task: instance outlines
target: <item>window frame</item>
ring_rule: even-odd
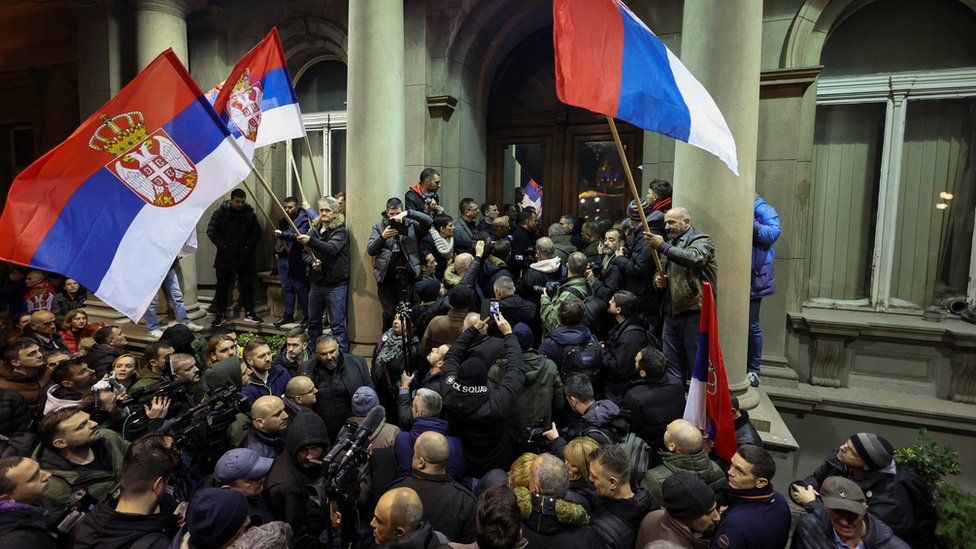
[[[321,186],[319,190],[321,196],[332,196],[333,185],[331,168],[332,164],[332,132],[338,130],[347,130],[347,113],[343,111],[334,111],[308,114],[302,113],[302,119],[305,126],[306,134],[313,132],[322,132],[322,163],[315,167]],[[286,172],[286,185],[289,195],[293,195],[295,191],[295,177],[294,166],[290,166]],[[290,161],[294,159],[293,140],[286,140],[286,151]]]
[[[878,205],[871,270],[871,284],[868,306],[851,305],[840,300],[819,299],[815,301],[809,297],[809,277],[807,277],[807,296],[804,302],[804,307],[860,310],[919,315],[923,313],[925,307],[919,308],[898,307],[891,304],[891,285],[894,260],[897,210],[901,181],[902,158],[908,107],[912,101],[966,98],[976,98],[976,67],[933,71],[919,71],[819,78],[817,90],[817,106],[853,104],[884,103],[886,107],[878,195]],[[976,231],[974,231],[967,289],[967,301],[970,306],[976,305]]]

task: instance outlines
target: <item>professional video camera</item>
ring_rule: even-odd
[[[533,290],[541,295],[544,291],[552,298],[558,291],[561,285],[561,282],[557,280],[549,280],[543,285],[539,285],[533,286]]]
[[[248,409],[247,398],[233,387],[226,387],[208,392],[203,402],[190,408],[182,414],[165,422],[160,432],[167,434],[173,438],[176,447],[189,451],[195,459],[201,459],[210,464],[214,464],[227,449],[226,436],[227,428],[235,421],[237,414]]]
[[[167,396],[193,383],[190,379],[176,379],[152,385],[127,393],[125,397],[117,400],[117,405],[121,407],[129,407],[134,404],[149,401],[153,398],[159,396]],[[96,391],[96,386],[91,389]]]

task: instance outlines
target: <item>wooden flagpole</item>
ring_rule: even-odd
[[[306,150],[309,156],[311,170],[320,196],[323,192],[321,184],[315,166],[314,156],[311,149],[310,142],[306,133],[304,137],[304,142],[306,146]]]
[[[271,225],[271,226],[276,228],[276,223],[272,219],[267,212],[260,203],[256,195],[253,190],[248,186],[246,182],[242,181],[241,183],[251,196],[254,200],[255,204],[265,217]]]
[[[615,122],[612,116],[606,115],[613,137],[615,141],[619,156],[622,162],[627,179],[634,198],[635,203],[643,224],[643,227],[646,232],[650,231],[646,216],[640,204],[641,199],[634,180],[629,163],[626,157],[624,148],[616,127]],[[652,249],[652,255],[657,271],[664,272],[657,250]]]
[[[273,200],[283,214],[297,236],[301,234],[294,222],[288,214],[281,203],[271,189],[268,183],[256,168],[251,171],[257,178],[263,187]],[[272,221],[273,226],[277,226]],[[246,183],[244,183],[244,184],[246,188]]]
[[[294,173],[298,186],[303,203],[309,203],[305,195],[302,183],[297,165],[291,150],[290,149],[289,156],[290,160]]]

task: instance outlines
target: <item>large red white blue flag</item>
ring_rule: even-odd
[[[296,95],[276,28],[272,28],[268,35],[237,62],[226,80],[207,94],[219,116],[223,119],[245,152],[252,156],[255,148],[306,136]]]
[[[124,88],[61,143],[19,174],[12,184],[0,222],[0,259],[74,278],[109,305],[136,321],[141,317],[194,227],[207,207],[238,184],[253,168],[172,49],[156,58]]]
[[[713,444],[714,453],[729,462],[737,449],[737,443],[727,377],[719,341],[717,314],[711,284],[707,282],[702,282],[702,299],[700,328],[696,358],[693,366],[688,397],[683,418],[694,424],[705,434],[714,429]]]
[[[711,96],[680,61],[648,27],[621,0],[553,0],[556,94],[562,102],[627,121],[647,130],[664,134],[708,151],[723,161],[738,176],[738,168],[735,142],[724,118]]]

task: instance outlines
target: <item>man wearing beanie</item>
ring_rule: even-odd
[[[846,478],[834,476],[825,479],[820,489],[821,504],[811,513],[801,516],[793,536],[792,549],[834,549],[839,546],[850,547],[862,547],[866,549],[908,549],[910,546],[894,534],[890,527],[866,511],[870,510],[864,493],[856,483]]]
[[[472,298],[472,291],[470,287],[459,283],[448,292],[447,301],[449,309],[446,315],[435,316],[429,323],[422,337],[419,350],[420,356],[426,356],[432,348],[445,344],[449,345],[455,341],[462,331],[464,319],[470,307]]]
[[[514,402],[525,381],[522,353],[517,339],[505,318],[499,314],[493,318],[502,335],[507,359],[506,372],[497,389],[488,388],[488,364],[476,357],[467,355],[469,348],[487,324],[487,320],[480,320],[465,330],[451,347],[445,358],[444,375],[444,406],[451,432],[459,434],[465,449],[466,470],[469,477],[480,478],[489,470],[495,468],[507,469],[513,458],[513,447],[508,422]]]
[[[654,284],[664,295],[663,349],[669,364],[669,374],[683,382],[688,379],[697,350],[702,296],[702,282],[707,280],[712,286],[713,292],[717,293],[717,267],[714,247],[710,236],[693,228],[691,215],[686,208],[677,207],[665,212],[665,237],[651,233],[645,234],[648,244],[663,256],[665,272],[654,272]]]
[[[727,507],[722,513],[722,518],[715,532],[712,545],[721,549],[745,547],[752,549],[780,549],[786,546],[791,526],[791,514],[785,497],[773,490],[771,480],[775,474],[776,466],[772,456],[760,446],[742,445],[732,457],[728,473],[729,485],[726,500]]]
[[[357,425],[361,425],[369,411],[375,407],[380,406],[378,395],[373,388],[364,386],[357,389],[353,395],[352,400],[352,409],[353,415],[348,419]],[[397,426],[384,421],[372,434],[370,440],[370,445],[375,449],[392,447],[395,439],[400,430]]]
[[[190,549],[225,548],[242,536],[249,523],[248,515],[249,509],[247,498],[240,492],[215,488],[207,488],[195,493],[186,512],[183,541],[187,541]]]
[[[641,522],[634,547],[641,548],[653,540],[666,540],[686,549],[704,549],[710,546],[707,538],[715,528],[720,518],[716,505],[715,495],[711,488],[695,476],[684,471],[678,471],[664,482],[662,500],[663,508],[649,513]]]
[[[517,338],[523,355],[523,364],[526,380],[523,388],[517,398],[516,408],[518,412],[513,422],[520,433],[527,428],[551,425],[553,414],[562,410],[565,402],[562,382],[554,362],[536,352],[533,343],[533,333],[525,323],[514,324],[513,331]],[[506,372],[506,363],[504,359],[499,359],[489,369],[489,387],[498,388]]]
[[[859,487],[866,497],[866,501],[871,513],[893,529],[896,535],[913,545],[918,541],[931,540],[933,523],[915,524],[917,515],[926,511],[914,509],[912,501],[900,479],[915,475],[907,471],[899,471],[893,459],[893,446],[878,434],[861,432],[853,434],[808,477],[793,484],[790,494],[794,502],[805,507],[809,513],[821,505],[814,491],[820,491],[823,483],[827,477],[835,476],[849,479]]]

